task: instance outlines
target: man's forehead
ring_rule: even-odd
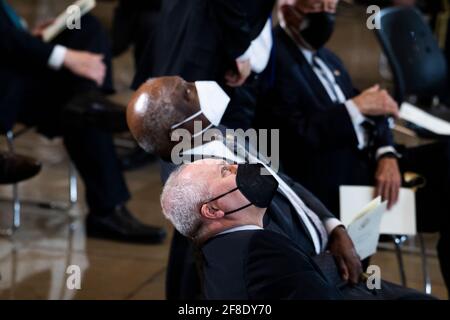
[[[210,175],[216,173],[217,171],[218,166],[219,166],[225,163],[225,161],[217,159],[201,159],[203,160],[198,160],[188,165],[185,170],[184,170],[182,175],[186,178],[195,178],[199,176],[200,175],[204,176],[205,175]]]
[[[157,96],[161,95],[166,94],[173,91],[179,87],[183,84],[183,80],[179,77],[171,76],[173,77],[166,77],[150,78],[142,87],[142,91],[150,92]]]

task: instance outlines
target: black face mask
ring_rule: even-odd
[[[305,19],[300,27],[300,34],[304,41],[308,44],[314,49],[317,50],[324,46],[331,36],[334,30],[335,20],[335,14],[330,13],[326,12],[320,12],[318,13],[311,13],[306,15]],[[301,27],[304,25],[306,27]]]
[[[259,208],[267,208],[270,204],[278,188],[278,181],[270,174],[264,175],[260,172],[265,168],[260,164],[240,164],[237,169],[236,180],[237,187],[231,190],[208,201],[207,204],[238,190],[249,200],[249,204],[243,206],[232,211],[225,212],[225,215],[231,214],[244,209],[252,205],[254,205]]]

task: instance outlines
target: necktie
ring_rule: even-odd
[[[22,30],[24,29],[21,18],[20,17],[15,11],[6,1],[7,0],[1,0],[0,3],[3,7],[6,13],[15,26],[19,29]]]
[[[306,214],[316,231],[319,236],[320,244],[322,253],[324,251],[328,241],[328,235],[323,224],[319,218],[316,213],[315,213],[301,201],[301,205]]]
[[[367,152],[370,159],[374,158],[375,148],[375,141],[377,133],[375,124],[367,119],[360,125],[364,128],[364,132],[366,136],[366,140],[367,144],[365,148]]]
[[[281,177],[266,164],[267,162],[263,161],[256,156],[244,149],[236,143],[235,146],[240,150],[241,154],[246,155],[249,161],[263,164],[268,171],[276,178],[279,183],[279,190],[296,211],[306,228],[314,245],[317,255],[325,249],[328,239],[328,235],[323,224],[315,213],[311,211],[295,192],[289,187],[287,183],[282,180]],[[318,244],[313,238],[318,238]]]
[[[318,59],[320,58],[315,54],[313,56],[312,63],[314,70],[321,75],[321,76],[325,81],[327,83],[327,87],[331,90],[331,98],[333,102],[337,103],[341,103],[345,102],[346,99],[342,92],[338,86],[330,70],[325,70],[324,66],[324,62]]]

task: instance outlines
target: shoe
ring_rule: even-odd
[[[119,160],[123,171],[129,171],[138,169],[157,160],[153,154],[148,153],[144,150],[139,147],[136,147],[130,152],[119,156]]]
[[[91,125],[109,132],[118,133],[128,131],[128,127],[126,119],[126,107],[108,100],[103,94],[93,91],[91,91],[77,96],[68,103],[65,109],[66,117],[71,118],[82,119]]]
[[[28,179],[33,177],[39,173],[41,169],[42,165],[36,160],[32,158],[8,152],[0,152],[0,184],[12,184],[20,182]]]
[[[108,214],[101,214],[89,213],[86,220],[86,228],[88,237],[106,239],[132,243],[153,244],[158,244],[164,241],[167,235],[165,230],[161,228],[147,225],[140,222],[132,216],[125,206],[117,206],[113,211]]]

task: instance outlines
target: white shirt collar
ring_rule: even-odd
[[[305,58],[310,65],[313,65],[313,58],[314,52],[303,47],[299,46],[298,46],[300,50],[303,54]]]
[[[217,235],[221,235],[235,232],[249,230],[263,230],[263,228],[259,226],[255,225],[241,225],[243,226],[239,226],[228,229],[217,234]]]

